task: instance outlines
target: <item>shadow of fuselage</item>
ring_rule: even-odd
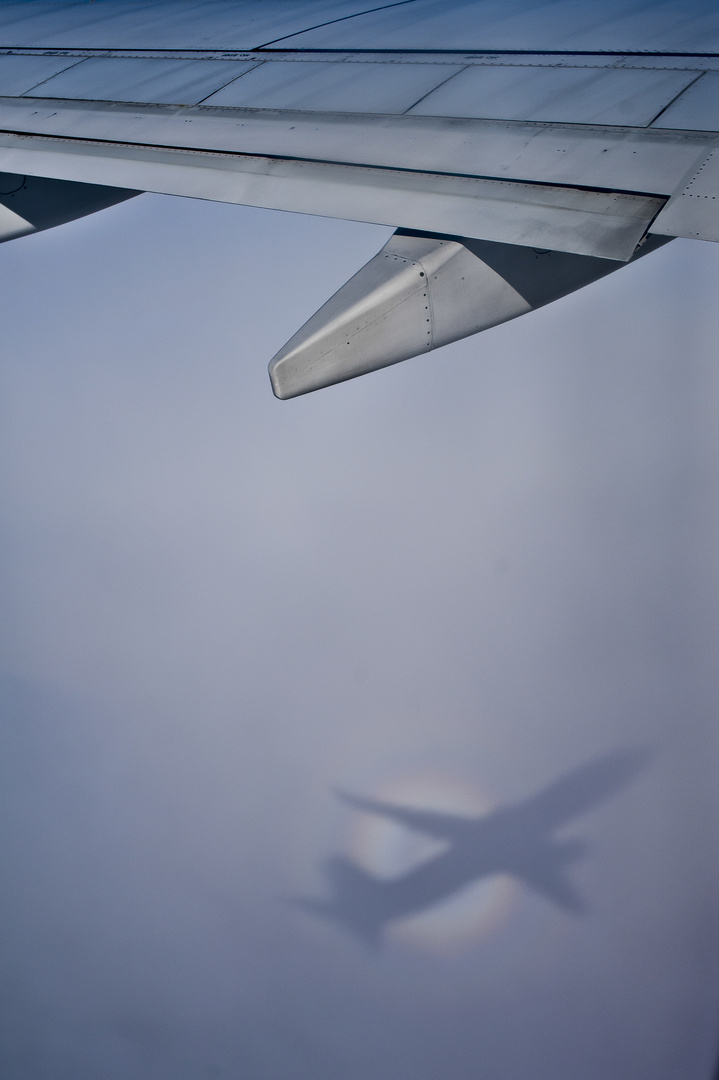
[[[492,874],[511,874],[567,911],[579,914],[585,909],[567,874],[567,866],[584,854],[585,846],[581,841],[556,839],[553,834],[568,821],[617,793],[631,781],[647,763],[649,755],[643,748],[617,751],[594,760],[569,773],[525,801],[476,818],[411,808],[337,791],[338,798],[360,811],[382,816],[415,831],[445,842],[448,848],[400,876],[388,879],[377,877],[341,854],[328,858],[323,866],[332,894],[326,899],[296,898],[292,903],[314,914],[335,921],[370,945],[379,945],[383,929],[390,923],[429,909],[470,884]]]

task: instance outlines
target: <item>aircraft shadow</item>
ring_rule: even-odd
[[[379,946],[384,928],[390,923],[434,907],[464,887],[492,874],[510,874],[567,911],[580,915],[586,908],[568,876],[568,867],[586,852],[586,844],[575,839],[558,839],[553,834],[572,819],[607,800],[629,785],[646,765],[650,755],[646,748],[621,749],[592,760],[564,775],[538,793],[517,804],[502,807],[478,818],[397,805],[340,791],[336,793],[342,801],[360,811],[379,815],[430,837],[445,841],[448,847],[400,876],[388,879],[375,876],[345,856],[333,855],[322,864],[331,894],[325,898],[292,898],[291,903],[313,914],[335,922],[371,946]]]

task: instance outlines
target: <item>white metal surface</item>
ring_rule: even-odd
[[[105,141],[185,148],[442,173],[666,195],[672,195],[689,171],[703,160],[716,143],[716,136],[649,129],[556,126],[529,123],[417,117],[381,117],[199,108],[177,110],[169,106],[109,106],[40,101],[28,98],[0,100],[0,130]]]
[[[392,170],[199,152],[87,143],[0,135],[0,166],[2,170],[200,198],[470,236],[507,243],[561,250],[621,260],[628,259],[663,203],[660,199],[567,188]]]
[[[652,230],[662,235],[719,241],[719,150],[715,149],[707,156],[657,217]]]
[[[676,0],[663,0],[649,4],[642,0],[603,0],[598,4],[581,0],[563,0],[551,3],[531,3],[521,0],[485,0],[479,3],[442,3],[437,0],[414,0],[410,16],[399,7],[387,7],[341,23],[326,26],[285,39],[279,44],[296,48],[377,48],[380,41],[386,49],[477,49],[481,50],[520,49],[643,51],[651,50],[709,52],[719,50],[719,17],[715,5],[697,0],[681,3]]]
[[[266,63],[213,95],[204,103],[210,106],[238,106],[271,109],[289,109],[367,113],[402,113],[462,67],[457,65],[366,63],[292,62],[275,61]]]
[[[516,317],[552,301],[618,269],[621,264],[606,260],[500,244],[399,232],[303,326],[270,362],[269,371],[274,393],[281,398],[294,397],[408,359]],[[667,242],[650,237],[633,256],[639,258]]]
[[[684,89],[697,77],[698,72],[572,68],[506,67],[473,66],[465,69],[428,95],[409,111],[421,115],[471,117],[587,124],[646,126]]]
[[[643,0],[531,2],[527,0],[410,1],[376,5],[371,11],[347,0],[211,0],[209,4],[99,0],[94,4],[0,3],[0,40],[7,49],[33,46],[37,51],[0,57],[0,168],[36,176],[249,204],[627,261],[647,231],[719,239],[715,224],[718,56],[703,57],[719,40],[719,15],[702,0],[646,6]],[[649,56],[651,48],[668,50],[665,56]],[[442,336],[432,323],[433,341]]]
[[[376,5],[358,0],[180,0],[85,0],[81,2],[39,0],[0,3],[0,38],[4,44],[44,47],[147,48],[228,48],[253,49],[281,36],[291,34],[366,10]]]
[[[147,56],[136,50],[105,55],[78,49],[68,52],[23,54],[0,51],[0,95],[49,97],[58,99],[173,104],[206,104],[219,107],[380,114],[410,113],[424,116],[499,119],[571,124],[663,128],[711,131],[719,129],[719,73],[709,69],[719,65],[719,57],[663,57],[641,58],[622,56],[573,58],[536,54],[526,56],[427,54],[417,58],[409,54],[281,54],[194,50],[185,55],[170,50]]]
[[[119,58],[86,58],[57,75],[48,79],[34,90],[35,96],[65,99],[85,99],[167,104],[195,104],[257,65],[258,61],[230,61],[195,59]]]
[[[32,89],[60,71],[79,62],[77,58],[64,56],[24,55],[0,55],[0,96],[18,96]]]
[[[662,0],[648,5],[644,0],[561,0],[547,3],[524,0],[411,0],[410,4],[349,0],[189,0],[94,0],[80,3],[63,0],[0,3],[0,40],[6,45],[47,47],[251,49],[270,44],[288,48],[470,50],[520,49],[700,52],[719,52],[719,17],[715,4],[702,0]]]
[[[97,57],[0,56],[0,88],[6,96],[22,95],[63,99],[192,105],[201,102],[213,106],[379,114],[414,113],[427,116],[464,117],[646,127],[700,77],[701,70],[620,69],[581,67],[471,65],[383,60],[274,59],[257,52],[252,59],[217,59],[214,54],[189,58],[123,56]],[[695,96],[688,93],[689,114],[679,100],[671,107],[669,120],[660,124],[665,127],[704,129],[719,126],[717,115],[707,116],[706,124],[697,123],[695,113],[717,108],[714,86],[700,78],[698,86],[708,87]],[[55,64],[64,69],[55,75]]]
[[[661,128],[670,128],[713,131],[719,130],[719,72],[707,72],[697,80],[673,103],[658,117],[653,126]]]
[[[280,398],[290,398],[391,365],[532,310],[529,303],[499,275],[459,243],[436,238],[393,236],[381,251],[352,278],[299,330],[270,363],[270,376],[274,392]]]

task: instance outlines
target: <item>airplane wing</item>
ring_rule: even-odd
[[[474,819],[449,813],[415,809],[394,804],[337,791],[337,796],[345,803],[357,809],[396,821],[410,829],[438,839],[453,840],[459,837],[475,824]]]
[[[77,216],[84,192],[94,210],[100,188],[129,193],[149,191],[378,223],[400,229],[385,248],[322,309],[273,360],[271,376],[278,397],[293,396],[404,359],[529,311],[620,266],[674,236],[719,240],[719,24],[714,7],[700,0],[647,4],[642,0],[504,0],[374,0],[95,0],[0,2],[0,171],[0,239],[56,224],[63,197],[73,204],[64,217]],[[34,197],[22,203],[23,183]]]

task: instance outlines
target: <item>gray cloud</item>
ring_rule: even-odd
[[[711,245],[676,244],[554,306],[444,351],[295,402],[277,403],[269,392],[265,362],[308,315],[383,243],[384,229],[147,196],[83,221],[2,247],[5,358],[2,370],[3,712],[5,1066],[8,1080],[232,1077],[279,1078],[562,1080],[705,1078],[713,1056],[718,1011],[716,881],[717,378],[715,366],[717,253]],[[567,829],[591,844],[588,857],[571,872],[590,909],[578,919],[521,890],[501,923],[442,950],[395,940],[378,955],[280,901],[287,894],[317,893],[322,858],[356,846],[357,817],[330,794],[335,785],[370,796],[412,785],[430,797],[456,784],[500,803],[521,799],[596,754],[644,743],[654,748],[653,765],[635,784]]]

